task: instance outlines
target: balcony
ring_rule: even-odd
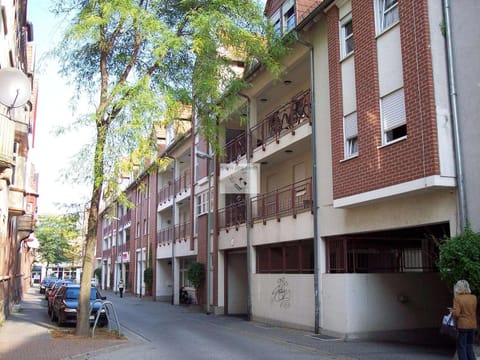
[[[252,227],[255,222],[262,221],[265,225],[267,220],[276,218],[279,222],[281,217],[290,216],[296,217],[298,213],[310,211],[313,215],[312,186],[312,179],[308,178],[278,189],[272,192],[261,194],[255,197],[250,200],[250,206],[252,217]],[[238,201],[218,210],[218,223],[219,229],[225,229],[227,233],[230,228],[236,227],[237,231],[239,226],[246,223],[246,207],[244,201]]]
[[[234,227],[238,228],[238,226],[246,222],[246,210],[245,201],[242,200],[231,204],[223,208],[218,210],[219,229],[226,229],[227,233],[229,228]]]
[[[184,222],[184,223],[173,226],[166,227],[161,229],[157,231],[156,242],[156,246],[164,246],[169,245],[173,241],[185,241],[189,239],[191,235],[191,222]]]
[[[157,197],[157,204],[161,205],[166,203],[172,199],[173,197],[173,183],[169,181],[167,185],[163,186],[158,192]]]
[[[297,128],[307,122],[312,125],[311,112],[311,106],[310,89],[307,89],[294,96],[290,102],[282,105],[273,111],[251,128],[249,132],[251,149],[251,156],[255,149],[260,147],[265,151],[267,144],[274,141],[280,143],[280,138],[289,133],[294,135]],[[227,142],[224,148],[226,156],[225,161],[230,162],[237,161],[246,154],[247,144],[247,137],[244,133]]]
[[[256,196],[251,199],[252,226],[256,221],[262,221],[265,225],[267,220],[276,218],[279,222],[282,217],[290,215],[294,217],[301,212],[309,211],[313,213],[312,188],[312,178],[308,178],[303,180],[278,189],[274,191]]]
[[[175,195],[185,192],[190,189],[191,185],[191,180],[190,171],[187,170],[180,176],[175,179],[175,189],[176,193]]]

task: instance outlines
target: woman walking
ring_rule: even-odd
[[[469,284],[466,280],[458,280],[454,287],[454,292],[453,307],[451,310],[453,317],[456,321],[457,327],[459,333],[456,344],[458,360],[477,360],[473,349],[473,344],[477,329],[477,318],[476,316],[477,300],[476,296],[472,294],[470,289]]]

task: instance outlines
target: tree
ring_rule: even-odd
[[[453,292],[453,285],[459,280],[463,279],[467,280],[473,293],[480,294],[480,233],[474,232],[468,224],[463,233],[455,237],[449,238],[442,241],[439,246],[440,254],[438,264],[441,277],[447,284],[447,285]]]
[[[240,59],[247,66],[259,62],[274,73],[279,74],[281,66],[278,60],[284,53],[284,46],[264,17],[260,4],[253,0],[187,0],[55,0],[54,13],[64,15],[69,24],[57,52],[61,73],[69,78],[75,87],[78,99],[83,95],[93,107],[90,113],[79,118],[77,126],[94,125],[93,143],[86,146],[76,162],[77,166],[87,164],[91,169],[77,169],[71,172],[73,181],[90,181],[92,185],[85,248],[76,334],[87,335],[89,328],[88,314],[90,286],[99,206],[103,188],[107,196],[120,196],[117,180],[121,171],[130,171],[139,165],[141,170],[146,159],[155,153],[155,142],[149,136],[153,121],[171,121],[184,104],[191,105],[200,123],[199,129],[211,143],[215,145],[217,120],[225,117],[240,98],[238,93],[247,83],[231,69],[232,60]]]
[[[72,261],[78,256],[78,248],[75,244],[75,240],[78,239],[80,233],[78,223],[79,217],[75,214],[68,214],[64,215],[39,215],[39,224],[36,226],[35,233],[40,243],[39,253],[41,258],[47,265],[47,272],[50,264],[58,264],[63,262]]]
[[[195,289],[198,289],[205,278],[205,268],[204,264],[195,261],[191,263],[188,269],[187,276],[189,281],[191,282]]]

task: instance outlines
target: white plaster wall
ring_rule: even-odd
[[[218,238],[219,240],[219,249],[224,250],[240,248],[244,248],[247,244],[246,239],[247,235],[246,234],[246,228],[245,224],[238,226],[238,231],[235,227],[229,228],[229,231],[221,230]]]
[[[313,274],[253,274],[252,279],[252,314],[255,320],[265,320],[274,323],[282,324],[298,328],[310,328],[314,327],[314,293]],[[285,279],[286,284],[283,298],[277,290],[279,279]],[[277,297],[273,296],[277,293]]]
[[[452,129],[453,125],[450,110],[447,69],[445,43],[445,39],[440,26],[443,16],[442,1],[436,0],[429,0],[430,36],[430,48],[432,56],[432,67],[434,83],[435,102],[436,106],[437,116],[438,149],[440,157],[440,172],[442,176],[456,176],[454,153],[453,134]]]
[[[450,1],[452,33],[452,44],[454,55],[454,71],[457,99],[458,120],[461,140],[460,145],[463,164],[467,214],[468,218],[473,230],[480,231],[480,181],[480,167],[477,162],[480,157],[480,148],[479,144],[480,134],[479,118],[480,110],[480,48],[471,44],[477,44],[480,37],[480,26],[478,26],[478,15],[480,11],[480,0],[470,0]],[[436,24],[432,23],[432,28]]]
[[[295,136],[290,132],[280,137],[278,145],[273,139],[272,141],[263,151],[262,147],[256,147],[253,151],[252,163],[259,163],[264,159],[276,154],[277,155],[293,143],[298,142],[307,138],[311,137],[311,127],[307,122],[295,129]],[[290,97],[286,102],[292,98]]]
[[[251,229],[251,237],[253,245],[259,245],[279,242],[313,238],[313,215],[309,212],[304,212],[296,215],[297,217],[290,216],[282,217],[280,223],[275,219],[268,220],[265,226],[262,222],[257,222]]]
[[[456,230],[456,190],[439,189],[408,196],[391,198],[386,200],[346,209],[335,209],[330,205],[319,206],[319,229],[321,236],[387,229],[403,228],[413,226],[443,222],[449,222],[452,235]],[[321,203],[325,204],[328,200],[320,190]]]
[[[381,331],[430,328],[437,327],[442,316],[451,302],[450,296],[445,285],[440,279],[438,273],[420,273],[389,274],[323,274],[321,278],[322,285],[321,304],[321,327],[329,332],[349,335],[354,338],[356,334]],[[399,296],[405,296],[408,300],[404,303],[399,301]]]
[[[311,177],[312,170],[311,161],[311,151],[307,151],[302,153],[293,155],[283,159],[282,163],[276,163],[271,166],[266,166],[262,167],[261,178],[261,191],[263,192],[267,191],[267,180],[269,177],[274,175],[276,179],[276,183],[279,188],[290,185],[294,182],[294,172],[293,167],[298,164],[303,163],[305,164],[305,178]],[[311,127],[307,125],[309,128]]]

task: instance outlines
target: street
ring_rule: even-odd
[[[183,306],[173,306],[166,303],[154,302],[149,299],[140,299],[129,295],[123,298],[110,292],[104,292],[109,300],[113,303],[121,324],[121,331],[130,340],[127,344],[90,355],[89,359],[131,359],[136,357],[142,359],[307,359],[367,360],[384,359],[396,360],[401,359],[452,359],[452,348],[419,347],[395,344],[351,341],[347,342],[336,339],[322,340],[312,337],[312,333],[270,326],[256,322],[249,322],[237,317],[207,315]]]
[[[0,359],[5,360],[73,360],[105,360],[190,359],[194,360],[213,359],[276,359],[367,360],[441,360],[452,359],[453,347],[417,346],[394,343],[358,341],[344,341],[336,339],[323,339],[315,338],[312,333],[273,326],[253,321],[249,322],[237,317],[207,315],[197,311],[195,307],[173,306],[167,303],[155,302],[148,298],[138,298],[128,294],[122,298],[112,292],[103,292],[112,303],[121,325],[121,332],[128,340],[105,340],[100,336],[94,339],[53,337],[51,331],[57,329],[56,324],[51,322],[47,314],[47,303],[36,287],[28,290],[19,306],[0,327]],[[59,330],[72,330],[74,326],[70,326]],[[111,321],[110,328],[115,329],[115,324]]]

